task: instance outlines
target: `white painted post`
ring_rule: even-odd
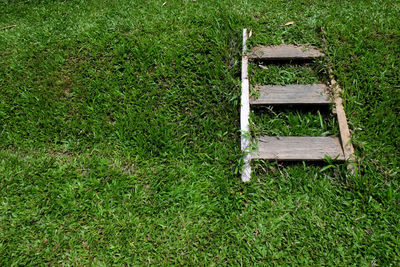
[[[250,162],[251,158],[249,148],[250,150],[250,144],[249,121],[250,110],[249,97],[249,91],[248,68],[248,60],[246,48],[246,44],[248,36],[247,33],[247,29],[243,29],[243,39],[242,62],[242,68],[241,77],[242,81],[241,92],[241,107],[240,114],[241,136],[241,150],[245,153],[244,160],[244,165],[242,169],[241,178],[242,182],[249,182],[251,175],[251,169]]]

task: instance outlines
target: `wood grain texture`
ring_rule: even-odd
[[[323,160],[327,156],[340,161],[344,161],[344,156],[341,144],[339,138],[335,137],[279,137],[263,136],[258,138],[258,149],[252,153],[252,159],[281,160],[281,161],[318,160]]]
[[[272,85],[256,86],[254,89],[258,95],[257,98],[253,95],[250,100],[250,104],[255,105],[282,104],[329,104],[333,102],[328,92],[328,87],[324,84],[310,84],[306,85],[296,84],[291,85]]]
[[[329,75],[331,79],[331,83],[333,90],[334,94],[335,108],[338,120],[340,135],[344,153],[345,159],[348,161],[353,162],[355,161],[354,154],[354,150],[353,146],[351,142],[351,136],[343,104],[343,101],[341,96],[342,90],[338,85],[333,76],[333,71],[329,68]]]
[[[312,47],[308,46],[284,45],[277,46],[258,46],[253,48],[247,57],[254,59],[277,60],[303,60],[312,59],[325,56],[322,52]]]

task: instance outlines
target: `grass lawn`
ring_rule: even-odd
[[[299,0],[293,1],[237,0],[61,1],[6,1],[0,1],[0,29],[12,24],[17,27],[0,30],[0,266],[45,264],[104,265],[129,263],[133,265],[263,265],[366,265],[377,266],[400,265],[400,19],[400,1],[343,1]],[[336,79],[344,90],[345,107],[359,165],[359,174],[352,176],[346,172],[346,166],[327,162],[322,164],[255,162],[252,183],[242,184],[238,175],[241,165],[239,121],[241,40],[243,27],[254,30],[248,45],[267,44],[311,44],[324,50],[327,57],[317,64],[272,66],[263,70],[253,63],[250,67],[252,83],[271,83],[280,84],[314,82],[324,79],[328,66],[332,66]],[[251,114],[254,132],[275,135],[338,135],[337,120],[326,110],[286,110],[270,108]],[[292,26],[281,26],[289,21],[295,21]]]

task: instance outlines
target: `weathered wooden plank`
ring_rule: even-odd
[[[281,104],[329,104],[333,102],[329,95],[328,91],[328,87],[324,84],[309,84],[305,85],[301,84],[294,84],[292,85],[273,85],[257,86],[253,89],[258,93],[258,97],[252,96],[249,103],[252,105]]]
[[[280,160],[284,161],[313,160],[322,160],[327,156],[342,161],[344,160],[344,156],[341,144],[339,138],[333,137],[276,137],[264,136],[258,138],[258,149],[252,153],[252,159]]]
[[[247,33],[247,29],[243,29],[242,67],[241,77],[242,81],[241,92],[241,105],[240,114],[241,136],[241,150],[245,153],[244,158],[244,164],[242,169],[241,178],[244,183],[250,181],[251,175],[251,167],[250,163],[251,159],[249,149],[250,145],[249,122],[250,109],[249,98],[249,91],[248,68],[248,58],[246,52],[246,44],[248,36]]]
[[[343,101],[341,97],[342,89],[338,85],[333,76],[333,71],[329,68],[329,75],[331,79],[331,84],[333,88],[335,105],[335,108],[338,120],[339,128],[345,159],[348,161],[353,162],[355,161],[354,154],[354,150],[353,146],[351,142],[351,135],[349,129],[345,112],[343,105]]]
[[[276,46],[260,46],[254,47],[251,51],[247,57],[255,59],[276,60],[303,60],[312,59],[325,56],[322,52],[310,46],[285,45],[280,45]]]

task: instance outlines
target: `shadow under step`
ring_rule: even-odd
[[[339,138],[335,137],[284,137],[262,136],[258,138],[258,149],[250,155],[252,159],[278,160],[281,161],[320,161],[325,159],[325,157],[329,157],[338,161],[344,161],[344,155],[340,140]]]
[[[295,84],[291,85],[272,85],[256,86],[254,90],[258,96],[252,96],[250,99],[250,105],[262,105],[285,104],[329,104],[334,102],[330,96],[328,87],[324,84],[308,84],[304,85],[300,84]]]

